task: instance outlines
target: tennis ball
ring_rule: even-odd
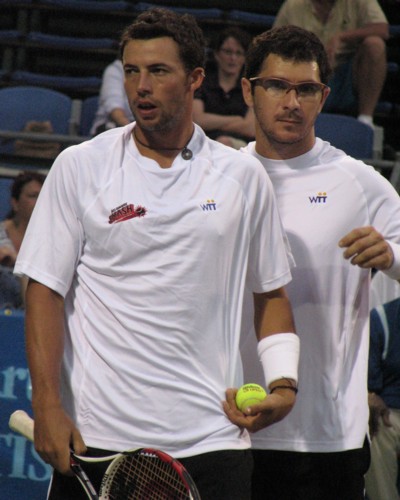
[[[236,395],[236,404],[238,408],[242,411],[249,406],[259,403],[265,399],[267,395],[263,387],[257,384],[251,383],[241,386]]]

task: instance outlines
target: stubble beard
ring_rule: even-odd
[[[296,144],[302,141],[304,137],[300,134],[297,135],[284,138],[281,134],[274,132],[271,127],[264,124],[262,119],[261,112],[254,107],[255,116],[262,134],[268,143],[272,145],[276,144],[277,145],[287,145],[287,146]]]
[[[176,106],[174,112],[161,111],[160,119],[155,123],[150,120],[149,121],[138,118],[135,117],[138,124],[142,130],[149,132],[163,132],[168,133],[175,129],[182,121],[185,111],[185,107],[182,102],[181,105]],[[134,111],[132,109],[133,115],[135,115]]]

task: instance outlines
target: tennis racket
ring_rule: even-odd
[[[180,462],[162,451],[146,448],[140,448],[104,457],[93,457],[79,456],[71,452],[70,459],[71,470],[80,482],[89,499],[94,500],[200,500],[200,496],[192,478]],[[29,440],[33,441],[34,422],[24,410],[17,410],[10,416],[9,425],[10,429],[19,433]],[[97,493],[81,464],[110,461],[102,480],[99,493]]]

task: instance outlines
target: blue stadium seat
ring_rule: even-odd
[[[55,75],[51,75],[20,70],[12,72],[9,76],[10,82],[25,85],[32,85],[46,87],[53,89],[69,91],[75,90],[80,91],[89,90],[92,92],[96,92],[100,90],[102,80],[101,77],[92,76],[82,77]]]
[[[96,112],[98,108],[99,97],[97,96],[92,96],[85,99],[82,102],[79,130],[79,134],[83,136],[89,136],[91,127],[93,123]]]
[[[316,136],[331,143],[334,146],[344,151],[348,154],[359,159],[369,159],[373,157],[374,136],[374,132],[372,128],[353,117],[343,115],[327,113],[320,113],[315,124]]]
[[[261,25],[265,26],[265,29],[271,28],[275,20],[275,15],[270,15],[258,13],[254,13],[240,10],[233,9],[227,13],[227,20],[238,21],[245,23]]]
[[[115,39],[107,38],[87,38],[68,36],[62,36],[33,31],[27,34],[26,39],[27,42],[36,43],[50,48],[75,49],[116,49],[118,45]]]
[[[68,134],[72,107],[72,99],[68,96],[60,92],[45,88],[25,86],[8,87],[0,89],[0,130],[18,132],[22,130],[27,122],[31,120],[40,121],[45,121],[50,120],[54,133],[59,134]],[[0,153],[13,153],[13,140],[6,139],[0,140]]]
[[[96,12],[102,12],[119,11],[130,10],[131,5],[128,1],[120,0],[104,0],[100,1],[88,0],[40,0],[39,3],[65,8]]]
[[[23,37],[23,35],[20,31],[16,30],[0,30],[0,40],[3,41],[14,41],[18,40]]]
[[[0,221],[4,220],[11,208],[10,199],[11,195],[10,192],[10,188],[12,184],[13,179],[5,177],[0,177]]]

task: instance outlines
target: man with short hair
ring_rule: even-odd
[[[277,500],[355,500],[363,498],[364,476],[369,464],[367,378],[369,323],[369,285],[371,268],[377,268],[394,278],[400,278],[400,202],[398,194],[386,179],[370,167],[315,137],[314,123],[329,94],[327,84],[330,72],[327,55],[323,45],[315,34],[295,26],[286,26],[265,32],[254,39],[247,54],[245,76],[242,82],[245,101],[254,109],[256,120],[256,140],[243,151],[262,162],[273,184],[282,220],[296,263],[292,279],[287,288],[301,345],[299,372],[299,390],[295,407],[285,419],[252,435],[255,465],[253,498]],[[244,317],[242,349],[246,382],[262,380],[249,321],[254,311],[247,305]],[[242,415],[231,406],[230,419],[239,425],[243,422]]]
[[[69,476],[69,446],[79,453],[103,455],[136,447],[156,447],[181,460],[196,483],[202,500],[248,500],[252,465],[249,432],[283,418],[294,406],[299,344],[284,286],[291,279],[290,262],[270,180],[258,160],[211,140],[192,121],[193,94],[203,81],[205,49],[202,33],[193,17],[155,8],[141,14],[122,36],[121,51],[127,96],[136,122],[104,132],[91,140],[63,151],[52,167],[31,220],[16,265],[17,272],[28,276],[26,329],[28,361],[32,379],[32,403],[35,420],[35,446],[41,457],[55,468],[49,499],[86,499],[76,478]],[[228,388],[242,385],[242,370],[239,346],[242,305],[245,282],[255,294],[257,333],[268,373],[264,384],[270,389],[282,384],[293,389],[277,391],[257,407],[241,428],[227,420],[221,403]],[[271,351],[280,353],[283,361],[275,369],[270,367]],[[98,489],[106,464],[101,465],[91,478]]]

